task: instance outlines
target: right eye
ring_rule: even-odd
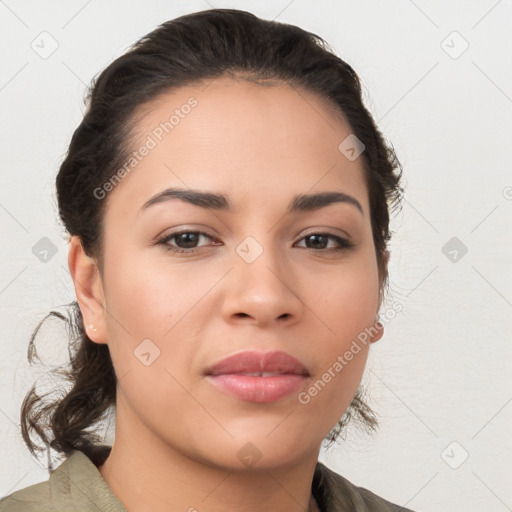
[[[166,250],[179,253],[195,253],[201,246],[197,247],[196,245],[202,237],[213,240],[208,234],[202,231],[182,231],[180,232],[172,233],[164,236],[157,241],[157,245],[163,245]],[[176,245],[170,245],[171,240],[175,240]]]

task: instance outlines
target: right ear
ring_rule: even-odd
[[[107,344],[106,312],[104,291],[100,273],[96,260],[88,256],[84,251],[80,237],[76,236],[71,236],[68,257],[68,264],[71,276],[73,280],[76,295],[82,314],[84,328],[90,340],[102,344]]]

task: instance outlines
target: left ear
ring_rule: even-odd
[[[380,276],[379,291],[379,302],[378,307],[379,311],[382,305],[384,290],[384,284],[385,278],[388,274],[388,265],[390,257],[390,250],[385,249],[383,253],[383,267],[382,272]]]
[[[370,328],[371,335],[370,342],[374,343],[381,339],[383,335],[384,331],[384,327],[383,325],[380,321],[376,320],[375,324]]]
[[[371,329],[372,329],[371,344],[381,339],[383,335],[384,331],[384,327],[382,323],[378,319],[378,313],[374,324]],[[387,276],[388,269],[388,265],[390,256],[390,252],[386,249],[383,255],[383,274]],[[384,279],[383,277],[379,291],[379,302],[378,309],[380,310],[382,304],[383,298],[383,285]]]

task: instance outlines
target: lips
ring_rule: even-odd
[[[263,353],[249,351],[239,353],[222,360],[206,370],[205,375],[207,380],[220,391],[229,395],[246,401],[259,402],[272,402],[282,399],[302,387],[310,375],[307,369],[299,360],[284,352],[278,351]]]

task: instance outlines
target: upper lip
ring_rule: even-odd
[[[283,351],[277,351],[262,353],[254,351],[245,351],[230,356],[213,365],[206,370],[206,375],[236,374],[247,373],[270,372],[278,372],[284,374],[295,374],[308,376],[309,374],[306,368],[299,360]]]

